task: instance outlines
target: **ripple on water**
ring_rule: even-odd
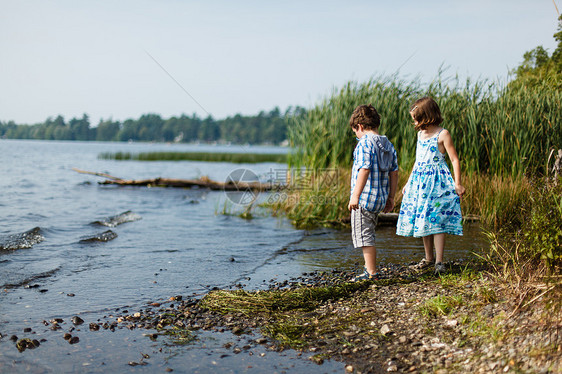
[[[2,237],[0,237],[0,250],[11,250],[24,249],[31,248],[33,245],[41,242],[45,239],[41,233],[41,229],[38,227],[37,227],[19,234],[13,234]]]

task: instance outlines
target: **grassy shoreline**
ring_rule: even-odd
[[[141,161],[193,161],[216,162],[247,163],[260,163],[265,162],[286,163],[288,157],[286,154],[252,153],[204,152],[143,152],[139,153],[121,152],[109,152],[98,155],[98,159],[124,161],[128,160]]]
[[[261,344],[271,351],[297,350],[305,357],[320,365],[327,359],[345,362],[347,372],[363,373],[387,371],[421,373],[437,372],[441,373],[476,372],[509,373],[562,372],[562,339],[559,309],[555,313],[545,307],[545,301],[537,298],[544,290],[528,290],[523,305],[514,297],[506,284],[493,270],[477,262],[447,262],[449,273],[436,277],[432,272],[418,273],[406,265],[386,265],[383,280],[348,283],[352,273],[336,270],[311,273],[288,282],[285,286],[276,286],[264,291],[232,290],[214,290],[197,300],[172,297],[174,305],[159,305],[160,311],[121,316],[118,321],[124,327],[133,328],[140,325],[158,330],[150,339],[156,339],[158,335],[173,337],[178,345],[193,341],[197,330],[214,331],[230,331],[236,335],[249,337],[250,344],[242,348],[233,343],[226,347],[236,354]],[[557,331],[551,330],[554,323]]]
[[[551,179],[549,153],[562,146],[562,94],[544,82],[535,86],[517,85],[503,86],[483,81],[452,85],[440,76],[425,88],[417,82],[403,82],[396,77],[376,78],[363,84],[351,82],[302,117],[295,118],[289,127],[291,145],[297,150],[288,160],[295,169],[307,168],[314,177],[302,176],[295,188],[285,191],[289,198],[269,204],[275,214],[286,214],[299,229],[314,226],[347,226],[350,169],[355,141],[347,125],[350,114],[357,105],[372,103],[381,115],[381,133],[388,136],[397,149],[400,166],[399,191],[405,183],[415,158],[416,138],[408,113],[408,104],[427,94],[437,99],[445,119],[444,126],[451,132],[462,163],[463,181],[467,193],[460,205],[464,215],[478,215],[490,239],[490,248],[481,256],[488,268],[474,278],[464,275],[452,276],[445,286],[444,278],[424,282],[409,297],[426,301],[411,314],[417,316],[404,325],[422,321],[426,330],[421,333],[449,352],[435,355],[433,364],[422,367],[421,372],[562,372],[560,334],[562,323],[562,181]],[[414,362],[412,372],[418,372],[422,353],[400,351],[409,339],[400,337],[397,344],[378,339],[372,343],[383,350],[394,349],[389,357],[409,357],[399,369],[408,372],[408,361]],[[298,326],[329,317],[303,313],[299,318],[293,318],[292,325]],[[452,329],[425,323],[428,316],[454,325]],[[359,299],[370,300],[378,309],[379,299],[362,290]],[[391,293],[398,301],[410,286],[404,285]],[[342,299],[342,308],[354,309],[355,297]],[[462,333],[454,341],[442,341],[453,329]],[[366,336],[382,334],[382,330],[366,328]],[[359,353],[364,342],[358,341],[351,352]],[[349,330],[358,325],[350,322],[361,317],[358,313],[348,323]],[[439,290],[428,295],[424,286]],[[432,352],[432,344],[427,344],[424,352]],[[395,211],[399,209],[401,196],[399,192]],[[294,346],[315,347],[301,342]],[[330,181],[316,186],[315,180]],[[528,341],[536,338],[536,349]],[[390,369],[390,365],[384,368],[366,368],[373,370]],[[340,321],[332,320],[330,325],[337,326]],[[313,186],[304,190],[297,185]],[[489,366],[478,365],[479,359]],[[469,346],[470,351],[463,351],[463,346]]]
[[[257,291],[214,291],[205,296],[201,305],[217,312],[252,321],[258,321],[259,331],[274,342],[278,349],[288,348],[309,352],[311,360],[321,363],[325,359],[343,360],[348,366],[348,371],[361,372],[372,372],[380,369],[394,371],[455,373],[460,372],[536,372],[541,370],[562,371],[561,335],[549,330],[550,326],[559,324],[561,314],[547,311],[541,303],[530,303],[522,307],[512,297],[503,283],[479,263],[467,264],[449,264],[450,273],[436,278],[432,273],[412,274],[404,265],[381,281],[354,283],[345,283],[346,274],[337,274],[328,285],[302,286],[287,290]],[[541,294],[539,289],[527,295],[527,301]]]

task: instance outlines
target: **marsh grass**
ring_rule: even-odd
[[[168,337],[172,345],[176,346],[180,345],[187,345],[192,343],[197,340],[197,336],[190,330],[181,328],[174,326],[173,329],[168,329],[162,334]]]
[[[433,317],[449,315],[454,309],[464,304],[464,301],[461,295],[453,296],[444,296],[440,295],[428,300],[424,304],[420,306],[420,311],[422,315],[429,317]]]
[[[219,290],[210,292],[202,299],[201,304],[203,307],[223,313],[233,312],[237,312],[245,314],[262,313],[278,311],[285,311],[297,309],[304,310],[311,310],[324,301],[346,297],[357,291],[366,289],[370,286],[370,282],[359,282],[357,283],[344,283],[327,287],[304,287],[288,290],[254,291],[237,290],[233,291]]]
[[[469,284],[479,277],[479,273],[475,271],[468,265],[461,269],[460,273],[447,273],[440,275],[437,279],[441,286],[445,288],[455,288]]]
[[[300,185],[308,186],[311,188],[291,188],[284,190],[282,194],[274,195],[265,204],[277,214],[283,213],[290,219],[297,228],[306,228],[320,225],[331,227],[340,227],[345,225],[346,218],[349,216],[347,205],[349,197],[349,186],[350,170],[340,168],[336,169],[330,169],[320,173],[320,180],[316,177],[309,175],[301,176]]]
[[[244,153],[198,152],[147,152],[134,154],[127,152],[115,152],[113,153],[102,153],[98,155],[98,159],[113,160],[158,161],[193,161],[216,162],[245,163],[261,163],[268,162],[283,163],[287,162],[287,154]]]
[[[519,191],[518,200],[513,203],[512,212],[520,219],[512,218],[510,230],[496,230],[487,234],[492,245],[488,260],[500,273],[513,273],[507,269],[515,270],[517,267],[521,276],[529,274],[529,270],[543,268],[541,272],[545,275],[552,275],[559,274],[562,266],[562,184],[552,182],[547,178],[542,178],[526,185],[523,192]]]
[[[503,339],[506,335],[510,334],[510,330],[505,328],[504,323],[506,315],[501,314],[491,319],[489,317],[478,314],[474,314],[470,316],[467,316],[463,323],[466,327],[467,334],[474,337],[478,337],[484,340],[484,342],[497,342]]]
[[[265,335],[269,336],[277,341],[279,345],[290,347],[297,349],[307,346],[309,343],[303,337],[308,333],[313,330],[314,327],[310,325],[304,325],[301,319],[295,318],[286,318],[281,321],[277,321],[263,326],[262,330]]]
[[[258,216],[266,214],[257,208],[260,206],[254,201],[249,204],[243,205],[236,205],[229,201],[230,200],[225,200],[222,204],[222,209],[221,207],[221,203],[222,202],[218,201],[215,206],[215,215],[232,216],[236,216],[243,219],[247,220],[251,220]]]
[[[337,168],[333,178],[315,188],[304,189],[294,188],[283,191],[284,198],[276,198],[268,200],[266,204],[277,214],[281,213],[286,214],[298,228],[304,228],[317,226],[342,227],[347,227],[350,213],[347,208],[349,200],[351,169]],[[488,227],[496,228],[520,225],[524,219],[521,215],[520,207],[529,197],[531,185],[525,177],[518,178],[502,176],[473,174],[464,178],[463,184],[467,191],[461,202],[461,209],[464,216],[476,216]],[[400,169],[394,212],[399,212],[402,196],[402,188],[407,182],[409,175],[407,171]],[[313,180],[302,180],[302,184],[312,186],[316,184]]]
[[[324,287],[310,287],[304,286],[294,289],[261,291],[231,290],[218,290],[209,292],[201,301],[201,306],[224,314],[231,312],[241,313],[246,315],[297,310],[312,310],[325,301],[347,298],[356,292],[365,290],[374,284],[383,285],[410,283],[414,280],[396,278],[375,281],[353,282],[346,282]]]
[[[472,174],[464,178],[463,184],[466,189],[466,193],[461,202],[461,207],[463,214],[473,214],[479,216],[484,226],[496,230],[506,230],[515,228],[520,226],[525,219],[521,212],[521,208],[527,201],[531,192],[531,185],[529,181],[526,177],[519,177],[503,176],[484,174]]]

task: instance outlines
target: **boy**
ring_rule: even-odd
[[[378,214],[382,211],[386,213],[391,211],[395,205],[394,199],[397,187],[398,177],[398,169],[396,152],[392,144],[387,137],[378,134],[378,129],[380,125],[380,117],[373,105],[359,105],[352,114],[349,123],[359,141],[354,151],[354,160],[351,179],[351,194],[348,208],[351,212],[352,240],[355,248],[362,247],[365,264],[365,269],[364,273],[355,277],[354,281],[370,279],[378,279],[376,268],[375,228],[377,222]]]

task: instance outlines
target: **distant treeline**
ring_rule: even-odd
[[[60,115],[54,119],[50,117],[43,123],[32,125],[18,125],[12,121],[6,122],[0,121],[0,137],[9,139],[67,140],[90,141],[136,141],[191,142],[195,141],[210,142],[223,142],[256,144],[265,143],[279,144],[287,139],[287,118],[303,115],[306,110],[300,107],[291,107],[283,113],[277,107],[269,112],[261,112],[254,116],[244,116],[239,114],[220,120],[216,120],[209,116],[203,120],[196,115],[189,116],[185,115],[163,119],[159,114],[146,114],[137,119],[128,119],[122,122],[110,120],[101,120],[95,128],[91,126],[89,117],[86,113],[80,118],[73,118],[67,121]]]

